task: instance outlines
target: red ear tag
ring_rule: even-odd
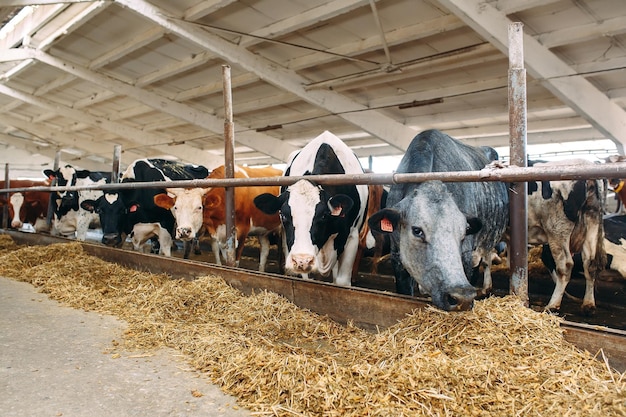
[[[382,231],[387,232],[393,232],[393,226],[391,222],[388,218],[382,218],[380,222],[380,227]]]
[[[138,210],[138,206],[135,204],[130,207],[129,212],[133,213],[137,211]]]

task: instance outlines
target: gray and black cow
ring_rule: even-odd
[[[481,259],[490,259],[490,253],[499,241],[508,224],[508,196],[505,184],[498,182],[455,182],[428,181],[421,183],[393,184],[387,199],[387,207],[370,217],[369,222],[371,229],[377,232],[391,234],[391,258],[396,281],[396,288],[399,293],[414,295],[414,280],[422,293],[430,294],[435,305],[444,310],[467,310],[472,308],[477,291],[469,282],[473,269]],[[437,130],[428,130],[419,134],[413,139],[397,169],[397,173],[416,173],[481,170],[490,162],[484,149],[469,146]]]
[[[581,308],[584,313],[589,314],[595,310],[595,281],[606,265],[606,256],[603,243],[604,181],[592,179],[588,180],[577,180],[528,182],[528,244],[548,244],[554,259],[554,269],[551,275],[556,284],[550,300],[546,306],[546,310],[558,310],[570,279],[574,263],[572,253],[581,253],[584,274],[586,281],[586,290]],[[583,159],[531,163],[534,166],[552,167],[556,166],[593,164],[594,163]]]
[[[157,237],[159,244],[159,253],[170,256],[173,242],[172,238],[175,225],[175,220],[170,210],[157,206],[154,201],[154,195],[167,192],[165,183],[163,188],[145,188],[121,189],[117,191],[108,191],[98,199],[83,202],[82,207],[99,215],[103,231],[102,243],[112,246],[121,246],[127,235],[131,235],[134,248],[138,251],[149,238]],[[204,179],[209,173],[208,169],[203,166],[186,164],[162,159],[138,159],[131,163],[121,177],[121,183],[146,182]],[[189,255],[186,246],[185,255]]]
[[[301,275],[306,279],[311,272],[327,276],[332,273],[334,283],[343,286],[350,286],[353,266],[359,245],[359,233],[364,224],[368,198],[368,185],[322,185],[303,179],[287,187],[281,187],[281,195],[261,194],[254,199],[254,203],[259,209],[268,214],[279,212],[284,231],[285,249],[285,269],[288,273]],[[314,139],[292,158],[284,174],[286,176],[297,176],[331,174],[363,174],[363,169],[358,159],[346,144],[330,132],[326,131]]]
[[[75,234],[77,240],[82,241],[86,239],[87,232],[90,227],[98,227],[99,220],[98,216],[82,208],[81,203],[86,200],[96,199],[104,193],[100,190],[83,189],[78,191],[58,191],[50,194],[50,204],[53,209],[53,214],[51,234],[56,235],[70,236]],[[109,183],[111,179],[111,172],[79,170],[69,164],[56,170],[47,169],[42,172],[51,181],[55,180],[55,186],[90,186]]]

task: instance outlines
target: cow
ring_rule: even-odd
[[[221,187],[178,189],[167,188],[168,194],[160,194],[155,196],[155,204],[166,209],[171,209],[176,219],[176,239],[190,239],[197,238],[202,231],[206,230],[212,238],[213,247],[216,263],[221,265],[220,254],[224,253],[227,239],[226,232],[225,190]],[[260,254],[259,271],[265,271],[270,246],[269,235],[280,231],[281,222],[277,214],[268,215],[259,210],[253,203],[254,198],[260,194],[266,193],[279,194],[279,186],[253,186],[251,187],[236,187],[234,191],[235,211],[235,225],[237,238],[235,258],[237,265],[242,255],[246,237],[250,235],[258,237],[260,245]],[[256,168],[239,166],[235,166],[235,178],[252,178],[281,176],[284,171],[271,167]],[[224,166],[220,166],[211,171],[208,179],[219,179],[224,178]]]
[[[84,189],[77,191],[56,191],[51,194],[51,205],[53,209],[52,235],[75,236],[78,241],[85,241],[88,229],[99,226],[98,216],[80,207],[83,200],[96,199],[104,193],[100,190]],[[56,170],[46,169],[42,172],[51,181],[56,181],[56,186],[87,186],[102,185],[111,182],[111,173],[85,170],[79,170],[68,164]]]
[[[109,246],[121,247],[127,236],[132,235],[133,245],[136,250],[151,237],[158,237],[159,253],[167,256],[171,256],[175,220],[170,210],[159,207],[154,202],[154,195],[165,192],[165,183],[163,188],[148,188],[144,187],[109,190],[103,195],[97,199],[84,201],[82,207],[98,215],[103,229],[102,243]],[[142,158],[134,161],[130,164],[121,176],[121,184],[165,181],[202,179],[208,176],[209,171],[206,167],[199,165],[190,165],[175,161]]]
[[[280,213],[281,222],[283,227],[283,239],[285,254],[285,269],[287,273],[309,278],[309,274],[316,273],[327,276],[332,273],[333,283],[342,286],[351,286],[352,272],[359,244],[359,234],[364,224],[368,198],[368,187],[364,185],[322,185],[307,179],[301,179],[291,185],[281,188],[279,196],[267,193],[257,196],[254,200],[255,205],[267,214]],[[325,131],[291,157],[284,174],[285,177],[330,174],[362,174],[364,171],[358,159],[348,146],[332,133]]]
[[[605,269],[615,271],[624,279],[626,279],[626,215],[611,215],[603,217],[603,226],[604,232],[603,245],[606,255],[606,260]],[[556,270],[556,265],[548,244],[544,244],[542,248],[541,259],[553,278]],[[572,276],[577,275],[585,276],[581,252],[572,254],[573,262]]]
[[[396,282],[396,292],[414,296],[414,281],[422,294],[430,294],[434,306],[447,311],[458,311],[471,309],[478,292],[469,282],[477,260],[490,258],[490,253],[499,241],[508,224],[508,197],[506,184],[498,182],[433,182],[392,184],[387,200],[387,208],[375,213],[369,220],[370,228],[376,232],[391,234],[391,260]],[[397,169],[396,173],[418,173],[480,170],[490,163],[484,149],[467,145],[437,130],[427,130],[418,134],[411,142]]]
[[[552,277],[556,285],[545,310],[559,310],[565,290],[571,278],[573,263],[572,253],[580,252],[586,281],[586,290],[581,307],[583,314],[591,314],[595,309],[595,281],[606,265],[606,255],[603,245],[603,182],[599,180],[568,180],[564,181],[535,181],[528,182],[528,243],[533,245],[548,244],[551,252],[554,257],[555,269]],[[583,159],[569,159],[571,160],[532,163],[533,166],[546,167],[593,164],[594,163]]]
[[[359,249],[355,261],[353,271],[353,278],[357,275],[360,263],[364,256],[371,256],[370,273],[375,274],[378,272],[378,265],[383,260],[383,256],[389,253],[389,236],[378,233],[372,233],[366,220],[359,236]],[[366,219],[369,219],[373,214],[386,207],[386,203],[388,192],[382,185],[372,184],[368,185],[369,194],[367,208]]]
[[[8,213],[10,221],[9,226],[15,229],[21,229],[27,223],[31,225],[36,232],[49,231],[46,219],[48,212],[50,197],[50,193],[42,191],[32,191],[28,190],[26,191],[9,193],[8,200],[4,192],[0,197],[0,211],[6,205],[8,205]],[[9,187],[14,188],[39,187],[46,187],[50,186],[50,181],[18,180],[10,180]],[[0,181],[0,188],[5,188],[5,181]]]

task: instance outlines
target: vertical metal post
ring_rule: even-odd
[[[224,126],[225,156],[225,178],[234,178],[234,131],[232,105],[231,81],[230,66],[224,64],[222,67],[225,121]],[[229,266],[235,266],[236,262],[236,258],[235,254],[236,248],[235,244],[236,240],[235,208],[234,199],[234,187],[225,187],[226,237],[226,258],[225,263]]]
[[[115,145],[114,148],[112,165],[111,178],[111,183],[115,183],[119,182],[120,173],[121,153],[121,145]]]
[[[51,227],[54,215],[53,200],[54,196],[54,192],[50,192],[50,198],[47,217],[47,223],[48,227]],[[54,161],[53,170],[57,171],[60,165],[61,152],[60,150],[56,152]],[[52,186],[56,185],[56,179],[53,179],[50,185]]]
[[[2,214],[2,228],[8,229],[9,225],[9,214],[8,210],[9,192],[7,192],[5,196],[8,203],[3,205]],[[5,165],[5,172],[4,176],[5,180],[5,184],[4,188],[10,188],[10,174],[9,176],[10,171],[8,162]]]
[[[526,75],[523,59],[523,23],[516,22],[509,25],[509,86],[508,95],[510,138],[510,164],[521,167],[527,167],[527,116]],[[510,293],[518,296],[524,304],[528,306],[528,252],[527,241],[528,231],[527,208],[527,182],[513,182],[510,187],[510,246],[509,251],[511,274]]]

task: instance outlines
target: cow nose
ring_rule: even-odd
[[[178,228],[177,231],[177,238],[180,239],[187,239],[191,238],[191,234],[192,232],[191,228],[185,227],[183,228]]]
[[[314,257],[310,255],[304,254],[297,254],[292,256],[292,261],[294,270],[304,272],[308,272],[312,270],[313,265],[314,261]]]
[[[474,288],[458,288],[444,294],[444,301],[447,311],[467,311],[473,309],[473,304],[477,294]]]
[[[23,225],[23,223],[22,222],[18,220],[15,220],[11,222],[11,227],[16,229],[20,229]]]

